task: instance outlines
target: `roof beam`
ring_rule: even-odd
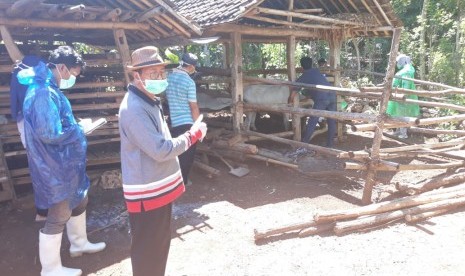
[[[357,22],[355,22],[330,18],[319,16],[305,14],[287,11],[278,10],[265,8],[256,8],[257,13],[262,13],[275,15],[286,16],[290,16],[305,19],[333,24],[351,25],[360,26],[361,24]]]
[[[160,14],[163,10],[164,9],[160,7],[156,7],[149,10],[144,13],[139,17],[136,20],[136,22],[142,22],[147,20],[153,17],[157,14]]]
[[[188,26],[192,30],[198,35],[200,35],[202,34],[202,30],[195,22],[191,22],[182,16],[181,16],[168,5],[162,0],[153,0],[155,1],[169,13],[173,16],[178,20],[181,21],[184,25]]]
[[[0,25],[15,26],[25,27],[32,28],[30,27],[39,28],[48,28],[71,29],[117,29],[140,30],[148,30],[151,28],[147,24],[124,22],[116,22],[94,21],[80,22],[82,21],[60,21],[38,20],[16,19],[0,17]]]
[[[295,9],[289,10],[293,12],[304,13],[322,13],[325,11],[321,8],[315,8],[313,9]]]
[[[297,27],[303,28],[322,29],[340,29],[340,28],[329,25],[320,25],[308,24],[291,22],[269,18],[267,17],[255,16],[251,15],[247,15],[243,17],[256,20],[270,23],[283,25]]]
[[[387,16],[383,9],[380,5],[377,0],[373,0],[373,1],[382,15],[386,22],[391,26],[392,26],[392,23]]]
[[[289,36],[293,35],[297,37],[311,38],[315,38],[317,36],[314,31],[306,30],[300,30],[285,28],[268,28],[248,26],[244,25],[231,24],[225,23],[227,24],[222,24],[213,26],[205,31],[204,35],[208,36],[210,35],[214,35],[218,33],[225,33],[238,32],[242,34],[259,36],[278,37]]]

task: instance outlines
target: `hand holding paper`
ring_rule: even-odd
[[[93,122],[92,123],[92,119],[88,118],[84,118],[86,119],[81,119],[78,123],[82,128],[84,132],[85,135],[87,135],[91,133],[96,129],[102,126],[107,123],[107,122],[105,118],[100,118]]]

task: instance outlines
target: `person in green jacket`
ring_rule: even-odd
[[[415,90],[415,85],[413,81],[409,80],[401,79],[402,78],[414,78],[415,70],[411,63],[411,59],[408,55],[400,54],[396,59],[398,72],[395,75],[392,85],[393,88],[402,88],[406,89]],[[386,113],[392,116],[411,117],[418,117],[420,113],[419,105],[389,101]],[[407,128],[403,128],[398,128],[394,134],[401,139],[408,139]],[[410,99],[418,100],[418,95],[408,95],[407,98]]]

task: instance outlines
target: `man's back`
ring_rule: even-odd
[[[196,90],[195,83],[186,72],[176,69],[168,77],[169,86],[166,91],[166,94],[170,111],[170,116],[172,127],[187,124],[193,124],[193,120],[190,107],[188,102],[196,102]]]
[[[331,85],[327,80],[325,76],[316,68],[312,68],[304,71],[302,75],[296,81],[308,84],[318,85],[331,86]],[[330,100],[335,99],[335,92],[325,92],[314,89],[304,89],[304,95],[311,97],[314,101],[321,100]]]

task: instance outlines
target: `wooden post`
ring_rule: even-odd
[[[231,33],[231,38],[233,46],[234,55],[233,62],[231,70],[232,76],[232,93],[233,105],[232,109],[233,119],[233,128],[234,132],[239,133],[243,122],[243,109],[242,105],[243,97],[243,82],[242,59],[242,47],[241,34],[238,32]]]
[[[3,40],[4,41],[5,47],[10,57],[13,62],[14,63],[23,59],[23,55],[16,44],[15,43],[7,27],[2,25],[0,25],[0,36]],[[11,67],[10,65],[8,72],[12,71],[11,70]]]
[[[287,44],[287,61],[288,77],[289,81],[296,81],[296,69],[295,58],[296,40],[296,36],[289,36]],[[292,126],[294,134],[294,140],[299,141],[301,140],[301,116],[294,114],[292,118]],[[295,97],[294,96],[293,107],[299,107],[299,96]],[[293,88],[289,87],[291,94]]]
[[[226,42],[222,43],[223,47],[223,69],[230,69],[231,63],[231,57],[230,42]]]
[[[330,52],[329,61],[331,68],[339,68],[340,64],[340,57],[342,45],[342,36],[340,36],[339,32],[332,35],[329,41]],[[337,135],[338,141],[342,142],[343,136],[343,131],[344,123],[337,121]],[[334,81],[333,85],[338,88],[340,84],[340,71],[335,69],[334,74]],[[341,111],[342,96],[337,95],[337,111]]]
[[[398,52],[401,29],[399,28],[394,29],[388,66],[384,83],[384,89],[381,100],[379,113],[376,124],[375,131],[371,153],[371,161],[368,168],[362,200],[362,204],[371,204],[372,190],[375,183],[376,173],[376,167],[379,162],[379,158],[381,142],[383,135],[384,122],[388,103],[392,90],[392,81],[395,73],[396,59]]]
[[[122,60],[123,64],[124,72],[126,83],[127,84],[129,84],[130,80],[129,76],[129,72],[126,66],[130,64],[131,61],[130,52],[125,33],[126,32],[122,29],[117,29],[113,31],[116,45]]]

